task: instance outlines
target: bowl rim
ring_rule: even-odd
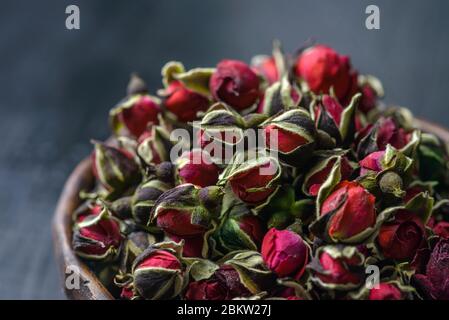
[[[94,185],[94,180],[91,168],[91,158],[87,157],[79,163],[70,175],[64,186],[55,211],[52,224],[54,252],[60,275],[61,283],[68,299],[77,300],[114,300],[114,298],[96,276],[82,260],[77,257],[71,247],[72,237],[72,215],[75,209],[80,205],[82,201],[79,197],[79,191],[88,189]],[[449,144],[449,129],[429,121],[420,119],[415,119],[415,126],[424,132],[428,132],[434,134],[447,144]],[[69,266],[75,267],[80,278],[80,285],[79,289],[70,289],[66,284],[67,279],[73,274],[74,269]]]

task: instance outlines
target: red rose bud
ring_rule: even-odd
[[[181,237],[174,235],[172,235],[167,233],[167,236],[172,240],[178,243],[180,243],[183,239],[184,241],[183,249],[182,251],[183,257],[202,257],[202,250],[204,243],[204,238],[203,234],[197,236],[185,237],[187,236]]]
[[[375,172],[379,172],[383,170],[381,162],[385,154],[385,151],[379,151],[371,153],[362,160],[359,163],[361,168],[360,173],[361,176],[365,175],[370,172],[374,171]]]
[[[360,109],[363,113],[367,113],[376,107],[377,97],[375,90],[372,87],[368,85],[364,85],[361,89],[362,97],[361,102],[359,106],[359,111]]]
[[[136,259],[133,266],[134,286],[136,293],[140,296],[146,299],[152,300],[171,299],[177,296],[182,290],[184,281],[182,264],[179,259],[179,249],[173,249],[169,247],[174,243],[159,243],[161,244],[151,246],[140,255]]]
[[[253,66],[253,70],[258,74],[259,74],[265,78],[269,84],[272,84],[279,80],[279,74],[274,57],[263,56],[265,57],[261,57],[255,61],[254,60]]]
[[[399,210],[396,214],[394,221],[383,224],[380,229],[377,241],[383,255],[387,258],[399,260],[410,260],[414,257],[416,252],[421,246],[425,238],[425,229],[423,224],[419,217],[413,213],[405,210]]]
[[[218,101],[223,101],[239,111],[246,109],[254,105],[259,98],[259,80],[256,74],[245,63],[234,60],[222,60],[218,65],[210,80],[210,90],[214,98]]]
[[[328,229],[328,235],[334,240],[345,240],[357,236],[368,228],[373,227],[376,220],[375,201],[375,197],[360,185],[356,182],[342,181],[326,199],[322,205],[320,211],[322,216],[329,214],[333,215],[329,218]]]
[[[222,193],[220,188],[216,187],[211,187],[200,189],[191,184],[184,184],[169,190],[160,196],[153,208],[151,221],[155,221],[159,227],[169,234],[181,237],[189,237],[202,235],[209,228],[211,217],[216,211],[212,211],[215,207],[221,203]]]
[[[393,284],[387,283],[380,283],[376,289],[376,287],[371,289],[370,290],[368,299],[371,300],[401,300],[403,299],[403,295],[401,291]]]
[[[126,127],[131,134],[136,137],[140,136],[146,129],[149,123],[159,124],[158,116],[160,112],[159,102],[157,98],[148,95],[145,83],[135,75],[133,75],[128,88],[128,97],[110,112],[111,122],[114,132],[118,133],[122,126]]]
[[[190,183],[200,187],[204,187],[214,185],[217,183],[219,174],[220,172],[220,168],[212,162],[210,155],[206,152],[200,149],[196,149],[189,152],[184,153],[178,160],[178,174],[182,183]]]
[[[238,250],[256,250],[259,248],[265,233],[265,229],[261,220],[256,216],[249,214],[244,214],[246,215],[236,217],[226,218],[217,231],[213,236],[218,246],[218,250],[226,253]]]
[[[355,92],[357,88],[357,73],[352,70],[349,57],[340,55],[333,49],[323,45],[317,45],[304,51],[298,58],[296,62],[295,71],[296,75],[302,78],[307,84],[311,91],[317,94],[323,93],[328,94],[332,86],[336,95],[342,103],[347,102]]]
[[[449,300],[449,240],[440,239],[433,249],[430,255],[424,274],[416,274],[414,277],[420,288],[428,299],[445,300]]]
[[[309,249],[302,238],[294,232],[287,230],[282,230],[282,231],[271,228],[263,239],[261,251],[263,258],[268,267],[280,277],[285,277],[289,276],[299,280],[302,275],[308,262]]]
[[[169,161],[170,150],[173,144],[170,140],[170,134],[161,127],[157,126],[153,126],[146,131],[138,138],[138,142],[137,153],[140,158],[144,163],[148,165],[153,164],[159,164],[165,161]]]
[[[202,95],[186,88],[180,81],[172,81],[169,85],[166,91],[167,96],[166,97],[164,103],[165,108],[175,115],[179,121],[184,122],[188,122],[197,119],[197,114],[200,112],[206,111],[209,106],[209,100]]]
[[[257,206],[265,202],[278,188],[277,184],[280,174],[281,167],[274,158],[259,158],[258,161],[250,161],[235,169],[235,171],[231,172],[222,179],[228,181],[234,193],[239,199],[248,204]]]
[[[122,241],[122,236],[120,230],[119,223],[110,214],[105,208],[101,213],[88,216],[79,217],[78,222],[75,226],[75,229],[73,237],[73,247],[75,251],[80,257],[91,260],[108,260],[117,258]]]
[[[191,282],[188,286],[185,295],[185,300],[227,300],[227,291],[225,286],[216,279],[210,280],[204,280]]]
[[[139,168],[136,162],[134,161],[133,156],[126,151],[98,142],[94,142],[95,148],[92,157],[92,166],[93,174],[101,184],[104,187],[111,192],[121,192],[134,185],[140,181],[141,176]]]
[[[279,152],[282,160],[296,166],[305,160],[313,152],[315,145],[315,136],[316,134],[315,127],[312,120],[307,113],[298,109],[292,109],[265,121],[262,125],[264,129],[265,138],[265,142],[268,149]]]
[[[325,94],[322,98],[321,103],[316,107],[315,108],[315,118],[318,122],[320,118],[322,113],[325,112],[327,113],[327,117],[331,119],[332,120],[335,127],[338,128],[341,122],[342,112],[343,114],[344,109],[339,102],[330,96]]]
[[[322,185],[326,180],[331,172],[336,163],[339,156],[335,157],[331,157],[318,160],[318,162],[309,172],[306,176],[303,186],[303,191],[307,194],[313,196],[317,196],[320,189]],[[354,170],[346,156],[340,156],[340,168],[341,180],[345,180],[349,178]]]
[[[322,248],[317,254],[318,259],[316,259],[310,267],[314,270],[315,280],[320,286],[327,288],[344,289],[352,289],[355,287],[359,286],[362,281],[364,272],[363,263],[363,256],[359,253],[355,247],[346,247],[340,248],[333,246],[328,246]]]
[[[386,118],[381,121],[378,129],[377,136],[377,143],[379,150],[384,150],[388,144],[392,145],[394,148],[399,149],[403,148],[408,142],[411,138],[409,136],[403,128],[398,127],[394,120],[391,118]]]
[[[449,222],[443,221],[442,221],[438,223],[433,227],[433,232],[440,237],[444,239],[449,239]]]

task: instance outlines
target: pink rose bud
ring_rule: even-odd
[[[386,146],[390,143],[395,149],[400,149],[406,145],[410,139],[409,135],[408,135],[404,129],[399,127],[392,118],[386,118],[381,121],[378,129],[377,138],[377,145],[380,150],[385,150]]]
[[[319,94],[323,93],[328,94],[332,86],[339,101],[346,104],[357,90],[357,72],[352,70],[349,57],[340,55],[336,51],[329,47],[322,45],[316,45],[304,51],[298,58],[296,62],[295,71],[296,75],[305,80],[309,87],[314,93]]]
[[[360,174],[361,176],[365,175],[371,171],[378,172],[382,171],[382,166],[381,162],[385,154],[385,151],[378,151],[372,153],[367,156],[362,160],[359,162],[361,169]]]
[[[396,213],[394,221],[385,223],[381,226],[377,241],[382,253],[386,258],[390,258],[398,260],[411,260],[413,258],[425,239],[425,229],[423,223],[417,215],[409,211],[401,210]]]
[[[354,255],[351,257],[338,256],[334,256],[330,253],[325,250],[319,255],[319,263],[321,267],[321,270],[316,272],[315,274],[320,281],[325,285],[337,285],[356,286],[360,283],[362,279],[359,273],[351,270],[360,266],[361,260],[358,255]]]
[[[359,234],[368,228],[374,226],[376,220],[375,201],[375,197],[360,185],[356,182],[343,181],[335,187],[334,191],[326,198],[321,208],[321,215],[333,214],[328,225],[328,233],[331,238],[335,240],[344,240],[350,238]]]
[[[283,230],[281,231],[273,228],[268,231],[263,240],[261,251],[263,258],[268,267],[280,277],[285,277],[290,276],[299,279],[302,275],[308,262],[309,249],[300,235],[288,230]]]
[[[168,110],[175,115],[179,121],[184,122],[188,122],[197,119],[197,114],[202,111],[206,111],[209,106],[209,100],[205,97],[200,94],[185,88],[183,84],[179,81],[172,81],[169,85],[166,91],[167,96],[164,102],[164,106]]]
[[[401,292],[394,284],[386,283],[380,283],[376,289],[376,287],[371,289],[370,290],[368,299],[371,300],[402,300],[403,296]]]
[[[220,172],[220,168],[212,162],[210,155],[205,151],[200,149],[196,149],[189,152],[184,153],[178,160],[178,173],[182,183],[190,183],[200,187],[204,187],[214,185],[217,183],[219,174]]]
[[[263,76],[267,80],[269,84],[272,84],[279,80],[279,74],[274,57],[264,57],[264,58],[260,60],[257,64],[252,67],[255,71],[255,72]]]
[[[256,103],[259,98],[259,80],[256,74],[252,71],[248,65],[240,61],[232,60],[222,60],[218,65],[210,80],[210,90],[214,98],[218,101],[222,101],[230,105],[238,111],[241,111],[250,107]]]

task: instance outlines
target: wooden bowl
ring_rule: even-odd
[[[82,190],[88,190],[93,186],[94,180],[91,170],[91,160],[88,158],[79,163],[66,182],[55,212],[53,222],[53,234],[55,255],[61,277],[64,290],[67,298],[74,300],[110,300],[115,299],[109,292],[89,269],[75,254],[71,247],[72,233],[72,213],[80,204],[79,192]],[[416,126],[422,130],[436,135],[449,144],[449,130],[438,125],[422,120],[416,120]],[[67,279],[73,274],[73,267],[78,268],[80,279],[80,289],[68,289],[65,284]]]

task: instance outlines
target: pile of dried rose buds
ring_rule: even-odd
[[[449,299],[449,184],[448,153],[445,145],[437,136],[415,129],[411,112],[404,108],[383,106],[380,101],[383,91],[381,83],[373,76],[359,74],[351,65],[349,58],[324,45],[311,46],[294,55],[285,55],[277,43],[271,56],[256,56],[250,65],[234,60],[223,60],[214,68],[198,68],[186,70],[180,62],[170,62],[162,68],[163,88],[154,96],[149,94],[143,80],[133,74],[125,98],[109,112],[114,138],[106,143],[94,142],[92,169],[97,182],[95,188],[81,192],[84,203],[74,212],[73,249],[92,269],[114,296],[124,299],[184,299],[188,300],[267,299],[305,300],[312,299]],[[173,132],[187,132],[189,138],[174,142]],[[251,137],[266,144],[252,144]],[[259,134],[251,136],[246,133],[251,130]]]

